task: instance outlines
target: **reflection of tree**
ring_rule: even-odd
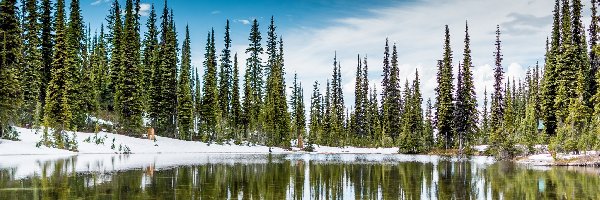
[[[76,157],[57,161],[37,163],[42,173],[22,179],[17,178],[17,169],[0,169],[0,199],[170,199],[341,199],[345,198],[366,199],[501,199],[598,199],[600,195],[597,191],[600,186],[600,178],[596,171],[582,173],[562,168],[551,168],[545,171],[529,169],[508,163],[498,163],[486,166],[465,161],[453,162],[443,160],[433,163],[406,162],[396,163],[352,163],[291,160],[275,155],[257,163],[216,163],[188,166],[183,166],[155,171],[150,177],[144,168],[140,169],[114,172],[109,174],[97,173],[75,173]]]

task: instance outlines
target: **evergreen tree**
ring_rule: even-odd
[[[557,80],[559,75],[557,69],[558,69],[560,49],[561,43],[560,18],[560,0],[556,0],[553,17],[552,39],[551,41],[549,50],[546,54],[546,62],[544,72],[542,88],[542,104],[545,132],[547,136],[554,136],[556,129],[556,109],[554,102],[557,92]]]
[[[73,120],[72,125],[74,129],[81,128],[85,126],[87,114],[91,110],[92,106],[91,105],[92,97],[88,91],[91,89],[90,84],[80,84],[85,80],[89,80],[89,74],[84,74],[83,69],[89,67],[85,66],[85,50],[84,41],[85,37],[83,19],[81,12],[79,0],[71,0],[69,10],[70,12],[69,17],[69,21],[67,25],[67,42],[69,46],[69,50],[68,54],[71,58],[67,64],[69,66],[69,70],[72,75],[71,78],[72,87],[70,87],[69,93],[71,97],[70,105],[72,110]]]
[[[231,119],[232,125],[236,134],[238,134],[241,122],[242,116],[242,108],[240,100],[239,77],[239,69],[238,65],[237,52],[234,56],[233,67],[232,85],[231,96],[231,103],[230,101],[231,109]],[[241,142],[241,135],[237,135],[235,139],[239,142]]]
[[[383,107],[387,98],[387,94],[389,90],[389,89],[393,89],[390,86],[390,78],[391,74],[390,63],[390,58],[389,47],[388,38],[386,38],[386,41],[384,49],[383,70],[383,72],[382,77],[383,75],[381,86],[382,84],[382,92],[381,96],[382,106],[381,110],[383,110]]]
[[[283,45],[280,40],[279,45],[280,45],[276,60],[271,67],[267,77],[265,103],[262,111],[261,112],[261,119],[263,119],[263,125],[264,131],[267,135],[268,139],[267,145],[272,146],[289,147],[290,145],[289,141],[290,137],[289,133],[290,129],[290,119],[288,111],[286,96],[284,77]]]
[[[204,60],[205,71],[203,79],[203,93],[201,109],[201,121],[202,125],[201,130],[203,136],[206,136],[205,140],[214,141],[218,141],[221,139],[217,137],[217,132],[218,108],[218,100],[217,77],[216,54],[214,42],[214,30],[208,33],[206,48],[205,61]]]
[[[157,134],[163,136],[175,137],[176,128],[177,94],[177,65],[178,61],[177,57],[178,45],[177,43],[176,32],[173,20],[173,13],[169,11],[166,3],[161,18],[161,33],[158,54],[159,54],[158,61],[160,63],[154,73],[153,78],[154,90],[153,88],[154,97],[151,96],[154,108],[150,108],[151,114],[154,113],[155,117],[152,117],[153,126],[157,128]]]
[[[489,120],[488,103],[487,86],[484,90],[484,94],[483,109],[481,116],[482,120],[481,119],[481,124],[479,130],[478,141],[476,141],[480,144],[488,144],[488,134],[490,130],[489,127]]]
[[[589,56],[590,66],[588,74],[587,72],[589,84],[588,88],[588,92],[590,95],[594,95],[598,89],[598,84],[594,74],[597,74],[600,63],[600,58],[598,54],[593,50],[598,46],[599,42],[600,27],[599,24],[600,20],[597,12],[598,0],[591,0],[591,22],[588,29],[589,33],[589,50]],[[593,108],[593,101],[589,101],[590,108],[594,109]]]
[[[17,111],[22,101],[23,96],[17,74],[22,62],[22,56],[21,31],[17,13],[16,0],[3,0],[0,4],[0,34],[2,34],[2,44],[0,48],[1,63],[0,64],[0,88],[0,106],[0,138],[3,138],[12,132],[11,126],[16,122],[17,116]]]
[[[110,83],[109,58],[108,59],[107,45],[104,36],[104,29],[103,24],[100,29],[100,34],[95,37],[93,42],[92,53],[90,60],[90,66],[92,70],[92,81],[95,93],[95,101],[97,104],[99,110],[105,111],[109,108],[106,102],[113,101],[108,98],[112,95],[109,94],[108,84]]]
[[[186,34],[185,39],[183,42],[182,50],[181,67],[181,71],[178,82],[177,101],[178,105],[177,109],[178,119],[177,117],[178,127],[178,133],[179,139],[186,140],[190,140],[194,129],[193,118],[193,104],[192,93],[191,70],[191,49],[190,45],[189,29],[186,25]]]
[[[297,78],[297,74],[294,74],[294,80],[292,90],[292,95],[290,101],[291,112],[292,120],[293,133],[295,134],[297,141],[297,147],[303,148],[303,141],[304,135],[306,131],[306,117],[304,111],[303,92],[302,88],[301,83],[298,82]]]
[[[366,108],[364,104],[367,98],[367,94],[364,93],[363,86],[364,79],[360,56],[359,54],[358,59],[357,65],[355,83],[355,96],[354,115],[352,123],[353,125],[353,134],[356,134],[358,141],[364,141],[363,139],[366,135],[366,124],[369,123],[366,119]]]
[[[142,71],[139,65],[139,60],[140,56],[139,49],[140,48],[138,32],[136,30],[137,18],[135,15],[132,0],[126,0],[125,21],[123,28],[122,44],[122,63],[118,78],[115,95],[115,108],[118,118],[119,127],[118,131],[123,134],[131,135],[142,134],[142,124],[143,104],[142,99],[143,91],[140,83],[141,81]]]
[[[258,116],[262,106],[263,84],[262,62],[261,58],[263,51],[261,44],[262,38],[259,29],[259,25],[256,19],[252,23],[249,39],[250,43],[245,53],[250,55],[249,56],[246,61],[245,87],[244,98],[244,128],[245,132],[252,132],[257,128],[258,122]]]
[[[39,101],[42,82],[41,78],[42,64],[41,43],[39,35],[40,29],[38,9],[36,0],[25,0],[23,7],[24,17],[23,32],[24,37],[23,44],[23,55],[22,76],[22,90],[24,99],[20,119],[21,124],[26,124],[31,125],[34,123],[38,124],[40,119],[41,105]]]
[[[420,82],[418,72],[419,71],[415,71],[415,78],[413,81],[412,86],[407,83],[405,89],[405,99],[404,110],[402,119],[403,127],[401,139],[400,144],[400,153],[418,153],[426,150],[427,146],[427,138],[424,137],[424,126],[422,108],[422,96],[420,90]]]
[[[39,114],[40,118],[44,116],[44,112],[46,96],[47,86],[51,79],[51,73],[53,57],[53,45],[54,43],[53,32],[52,5],[51,0],[41,0],[41,7],[39,19],[40,27],[41,35],[40,33],[41,41],[41,55],[42,69],[40,69],[40,86],[39,90],[40,94],[39,99],[41,111]]]
[[[388,92],[385,96],[387,99],[384,100],[383,111],[383,129],[387,136],[391,138],[393,144],[385,144],[388,145],[392,145],[396,143],[396,139],[400,134],[401,130],[400,123],[401,107],[401,97],[400,85],[398,61],[398,56],[396,46],[394,43],[392,50],[391,65],[389,79],[389,83],[388,87],[383,90]]]
[[[219,106],[221,115],[225,119],[230,120],[231,113],[230,111],[231,107],[230,103],[231,103],[232,93],[231,89],[232,81],[231,73],[232,73],[231,49],[231,40],[229,30],[229,20],[226,21],[224,41],[225,46],[221,54],[221,62],[219,74]],[[232,139],[230,135],[227,139]]]
[[[330,124],[330,130],[332,142],[337,141],[338,143],[332,145],[343,146],[345,141],[344,126],[344,121],[345,117],[344,112],[345,111],[344,104],[341,82],[341,64],[337,60],[337,54],[334,57],[334,69],[332,79],[330,95]]]
[[[456,120],[454,125],[458,140],[458,145],[461,152],[465,148],[469,148],[469,146],[473,144],[473,140],[477,131],[477,122],[478,118],[477,103],[473,75],[471,71],[472,65],[470,45],[470,38],[468,32],[468,25],[465,26],[465,47],[463,56],[464,56],[462,67],[459,71],[461,72],[458,79],[456,103],[455,106],[455,118]]]
[[[452,128],[453,114],[454,110],[452,93],[453,89],[452,60],[452,52],[450,44],[450,36],[448,27],[446,24],[445,30],[444,51],[442,60],[440,63],[438,75],[438,85],[436,89],[437,94],[436,101],[436,122],[438,133],[438,147],[446,149],[453,148],[454,141],[453,140],[454,136]]]
[[[495,58],[495,69],[494,76],[495,80],[494,85],[494,92],[492,95],[492,99],[490,111],[491,114],[490,119],[490,141],[492,146],[498,146],[502,139],[505,139],[501,135],[505,110],[505,101],[503,92],[502,81],[504,77],[504,73],[502,65],[503,56],[501,52],[501,48],[500,31],[499,26],[497,26],[496,35],[496,50],[494,54]]]
[[[322,101],[322,96],[319,90],[319,84],[316,80],[313,86],[313,92],[311,96],[310,118],[309,127],[309,138],[308,140],[309,144],[321,144],[321,139],[323,136],[323,121],[322,104],[321,99]]]
[[[71,58],[68,54],[69,50],[67,29],[65,25],[64,0],[58,0],[56,4],[55,23],[54,27],[56,31],[53,60],[52,65],[52,78],[48,86],[47,91],[45,110],[44,123],[45,127],[51,127],[55,129],[53,137],[57,147],[60,148],[65,148],[64,139],[62,133],[63,130],[69,130],[72,117],[71,106],[70,101],[72,101],[68,92],[72,86],[71,79],[72,74],[70,72],[68,64]],[[49,145],[48,141],[43,141],[44,145]]]
[[[156,25],[157,19],[157,15],[153,4],[152,3],[151,8],[146,25],[147,31],[145,34],[144,39],[142,43],[143,49],[142,58],[143,76],[142,81],[144,92],[144,101],[146,105],[146,109],[152,118],[156,118],[156,113],[152,113],[153,109],[148,109],[152,105],[156,105],[157,102],[153,102],[151,98],[153,94],[154,95],[159,94],[161,92],[153,89],[159,89],[154,87],[153,81],[154,81],[153,77],[156,71],[160,64],[158,58],[158,51],[159,47],[158,38],[159,33]]]
[[[111,45],[110,53],[111,57],[109,68],[111,78],[109,84],[108,89],[110,96],[106,98],[109,99],[108,106],[109,111],[115,111],[115,101],[114,103],[116,88],[119,82],[118,78],[120,73],[123,60],[122,55],[123,52],[122,47],[123,39],[122,41],[123,30],[120,5],[117,0],[115,0],[112,6],[111,10],[111,14],[108,21],[110,32],[108,35],[108,39]]]
[[[424,125],[423,132],[422,140],[423,150],[425,152],[429,151],[430,149],[434,147],[434,121],[433,110],[433,106],[431,102],[431,99],[428,99],[426,106],[427,106],[426,109]]]
[[[376,88],[374,83],[372,89],[370,92],[369,104],[367,114],[367,118],[369,125],[368,135],[370,138],[371,144],[377,147],[383,146],[383,141],[384,137],[381,125],[381,115],[380,117]]]

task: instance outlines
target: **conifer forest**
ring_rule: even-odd
[[[489,41],[490,61],[494,63],[494,85],[483,93],[476,93],[469,24],[468,19],[462,27],[439,27],[440,45],[439,54],[430,55],[430,60],[437,60],[434,98],[425,98],[419,70],[413,69],[409,78],[399,66],[403,56],[400,48],[412,48],[395,43],[392,38],[381,38],[380,50],[384,60],[368,59],[367,55],[357,55],[355,63],[341,63],[333,49],[330,56],[331,64],[324,80],[302,83],[301,75],[286,70],[284,37],[278,33],[277,16],[249,21],[246,41],[232,41],[229,19],[204,35],[190,35],[190,29],[176,30],[175,22],[177,11],[170,8],[166,1],[163,8],[151,7],[148,16],[140,20],[140,0],[113,0],[102,24],[95,30],[84,20],[79,0],[0,0],[0,139],[19,140],[18,127],[37,128],[43,137],[36,145],[77,151],[76,132],[97,132],[102,130],[121,135],[140,138],[152,127],[157,136],[189,141],[199,141],[211,144],[255,144],[286,149],[297,148],[310,151],[317,146],[344,147],[397,147],[400,154],[476,154],[475,145],[489,145],[484,154],[504,158],[534,154],[545,145],[550,153],[577,153],[600,149],[600,17],[598,0],[591,0],[591,21],[587,21],[581,0],[555,0],[551,29],[546,40],[545,55],[539,55],[540,62],[528,69],[522,80],[507,76],[503,53],[503,26],[497,25],[495,31],[495,41]],[[192,66],[192,42],[205,44],[202,66]],[[355,74],[353,92],[344,94],[342,72],[351,71]],[[382,69],[381,79],[369,79],[370,69]],[[246,45],[245,51],[237,52],[232,46],[234,42]],[[463,41],[451,41],[451,34],[460,35]],[[452,49],[452,43],[460,43],[463,49]],[[112,125],[98,124],[98,120],[108,121]],[[288,74],[293,74],[293,80],[284,79]],[[354,103],[344,100],[353,95]],[[223,47],[215,43],[223,40]],[[178,35],[184,35],[183,40],[178,40]]]

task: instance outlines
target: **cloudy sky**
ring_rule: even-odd
[[[222,47],[222,42],[225,20],[229,19],[232,23],[233,48],[239,55],[242,72],[246,56],[244,51],[248,44],[249,22],[254,19],[258,19],[264,39],[271,14],[276,18],[277,34],[284,38],[285,60],[288,83],[296,72],[305,87],[306,104],[308,104],[314,80],[323,83],[331,77],[333,57],[336,51],[342,67],[345,101],[349,104],[354,101],[354,78],[357,54],[368,57],[370,85],[376,83],[379,89],[385,38],[398,45],[400,69],[400,76],[404,79],[413,80],[415,69],[419,70],[424,98],[433,98],[435,85],[436,61],[442,57],[444,26],[449,24],[455,65],[462,59],[465,25],[468,21],[474,67],[476,90],[481,103],[484,88],[491,89],[493,81],[493,58],[496,24],[501,26],[504,58],[503,67],[508,76],[518,79],[523,77],[528,67],[534,67],[537,61],[543,63],[545,41],[551,29],[553,1],[547,0],[452,0],[445,1],[435,0],[331,0],[327,1],[317,0],[294,1],[290,0],[246,1],[223,1],[172,1],[168,2],[170,8],[174,9],[177,27],[181,40],[186,23],[190,26],[192,45],[193,65],[201,70],[207,31],[214,27],[217,39],[217,48]],[[110,6],[109,0],[90,0],[82,2],[84,17],[94,30],[103,22]],[[152,4],[160,14],[164,5],[164,1],[142,0],[142,13],[146,15]],[[589,2],[585,1],[584,14],[584,24],[589,24]],[[147,17],[143,16],[144,25]]]

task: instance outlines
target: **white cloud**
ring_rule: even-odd
[[[93,5],[98,5],[102,3],[106,3],[110,1],[108,0],[95,0],[90,4]]]
[[[241,23],[245,25],[246,25],[250,24],[250,20],[246,19],[235,19],[234,22]]]
[[[354,78],[357,54],[368,55],[371,83],[380,78],[385,38],[389,37],[390,43],[396,43],[398,48],[401,79],[403,88],[405,79],[413,80],[415,68],[419,70],[425,103],[427,98],[434,98],[434,89],[436,85],[437,60],[441,58],[444,30],[444,25],[448,24],[451,32],[451,38],[456,74],[458,62],[462,60],[465,22],[468,19],[474,68],[474,76],[478,98],[482,101],[484,88],[487,87],[489,95],[493,84],[494,45],[496,24],[501,25],[504,60],[503,64],[506,75],[517,79],[523,77],[527,66],[534,66],[536,60],[543,62],[545,40],[550,30],[553,1],[541,0],[522,1],[518,0],[503,1],[489,0],[466,0],[446,1],[422,0],[418,2],[371,10],[371,17],[352,17],[314,22],[327,24],[322,28],[298,27],[284,32],[286,49],[286,66],[289,80],[293,71],[297,71],[305,85],[318,80],[324,89],[326,79],[331,77],[333,57],[335,50],[342,67],[345,102],[349,105],[353,103]],[[305,86],[305,97],[309,96],[312,88]],[[382,87],[378,81],[378,88]]]
[[[148,16],[151,8],[151,4],[147,3],[140,3],[140,11],[139,11],[141,16]]]
[[[213,15],[219,14],[222,12],[218,10],[215,10],[210,13]]]

